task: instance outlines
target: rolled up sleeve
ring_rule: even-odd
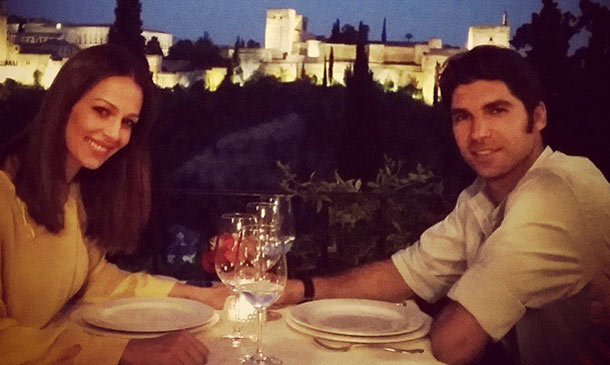
[[[465,307],[492,338],[497,340],[504,336],[524,314],[527,308],[539,308],[556,301],[562,300],[580,292],[591,278],[590,266],[591,252],[584,238],[584,226],[577,202],[570,188],[556,175],[539,176],[535,184],[522,186],[515,199],[507,201],[505,217],[501,225],[484,243],[475,261],[449,291],[447,295]]]
[[[392,255],[392,261],[406,283],[419,297],[429,302],[434,302],[444,296],[452,285],[456,282],[466,269],[465,240],[466,242],[464,226],[471,223],[465,217],[464,211],[466,208],[464,202],[465,194],[463,193],[458,200],[455,209],[442,221],[431,227],[422,234],[419,240],[411,246]]]

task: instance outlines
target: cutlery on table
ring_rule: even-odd
[[[322,347],[330,350],[346,352],[353,347],[361,347],[378,348],[387,351],[399,353],[404,353],[415,354],[422,353],[425,351],[421,348],[409,349],[403,349],[390,346],[383,344],[369,344],[353,343],[349,343],[327,340],[322,339],[314,337],[314,342]]]

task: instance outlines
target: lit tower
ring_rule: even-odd
[[[505,10],[502,17],[502,25],[478,26],[473,26],[469,27],[468,38],[466,46],[468,50],[480,45],[494,45],[509,48],[510,32],[510,28],[507,21],[507,14]]]
[[[303,30],[303,17],[296,13],[295,9],[267,9],[267,13],[265,29],[265,48],[278,51],[287,56],[291,54],[294,42],[300,42],[301,34]]]

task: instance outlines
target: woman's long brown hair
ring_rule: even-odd
[[[68,183],[65,178],[67,153],[65,134],[66,127],[72,108],[81,97],[96,84],[107,77],[118,76],[129,76],[142,88],[143,100],[139,121],[132,131],[130,142],[96,170],[81,169],[74,179],[79,183],[82,199],[87,217],[85,235],[109,253],[132,252],[137,245],[139,236],[148,218],[150,210],[150,179],[149,134],[151,125],[156,117],[156,88],[152,82],[148,66],[143,57],[137,57],[121,47],[106,44],[82,50],[66,62],[59,72],[44,98],[40,110],[23,134],[14,140],[0,158],[15,157],[17,169],[14,179],[17,194],[27,205],[29,215],[39,224],[45,226],[48,231],[56,233],[64,228],[64,205],[67,199]]]

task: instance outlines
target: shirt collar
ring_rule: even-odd
[[[506,198],[497,205],[489,198],[485,192],[486,181],[478,176],[469,188],[469,192],[470,198],[468,202],[481,225],[484,231],[494,230],[495,222],[503,215],[504,206],[507,198]],[[548,145],[538,157],[520,181],[534,169],[545,163],[543,162],[552,155],[553,151]]]
[[[532,165],[528,170],[524,176],[528,174],[531,171],[538,167],[553,154],[553,151],[550,146],[546,146],[545,148]]]

